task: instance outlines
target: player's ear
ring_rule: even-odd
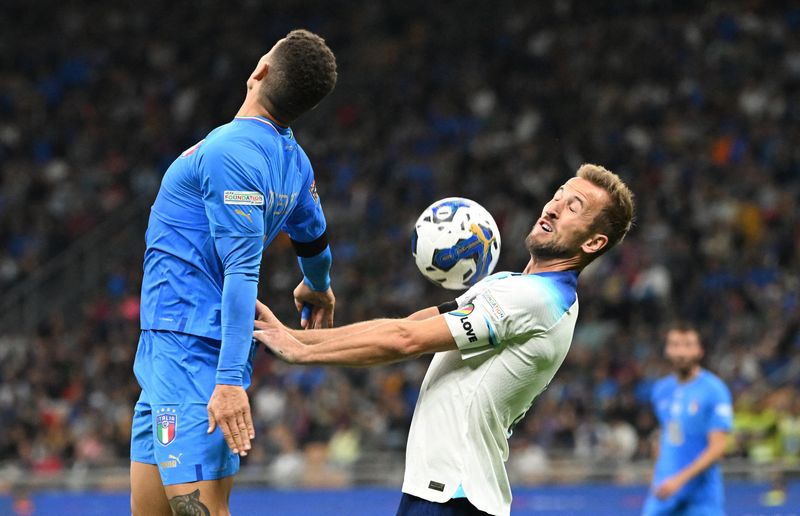
[[[266,76],[269,69],[269,65],[266,59],[262,58],[258,63],[253,71],[247,81],[247,90],[253,90],[257,84],[263,80]]]
[[[586,240],[585,240],[581,246],[582,251],[586,254],[592,254],[596,253],[605,247],[608,243],[608,236],[598,233],[594,233]]]
[[[255,69],[251,75],[251,79],[255,81],[259,81],[263,80],[266,76],[269,69],[269,65],[266,59],[260,60]]]

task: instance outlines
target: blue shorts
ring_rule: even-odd
[[[721,504],[705,502],[692,502],[691,500],[672,498],[661,500],[650,494],[646,500],[642,512],[642,516],[724,516],[725,512]]]
[[[221,342],[211,339],[169,331],[142,330],[134,364],[134,372],[142,391],[134,409],[131,440],[131,461],[158,465],[163,485],[169,485],[217,479],[233,475],[239,470],[239,457],[230,450],[219,427],[211,434],[207,434],[208,422],[207,404],[216,385],[215,377]],[[249,387],[253,356],[257,347],[254,343],[250,352],[250,359],[244,375],[244,388]]]
[[[443,503],[432,502],[403,492],[396,516],[491,516],[488,513],[481,511],[471,504],[467,498],[455,498]]]

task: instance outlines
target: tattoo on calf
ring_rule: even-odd
[[[173,497],[168,501],[174,516],[210,516],[210,510],[199,500],[200,496],[200,490],[198,489],[193,492],[185,495],[180,495]]]

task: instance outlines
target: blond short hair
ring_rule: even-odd
[[[591,230],[602,233],[608,237],[608,244],[602,249],[593,255],[591,259],[598,257],[622,241],[632,226],[635,208],[634,195],[618,175],[601,166],[593,164],[583,164],[576,173],[576,177],[584,179],[606,191],[609,197],[609,201],[595,217]]]

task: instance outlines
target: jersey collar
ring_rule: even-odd
[[[293,139],[293,133],[290,127],[283,127],[277,124],[273,121],[265,117],[261,116],[237,116],[234,120],[248,120],[258,122],[265,125],[269,126],[279,134]]]

